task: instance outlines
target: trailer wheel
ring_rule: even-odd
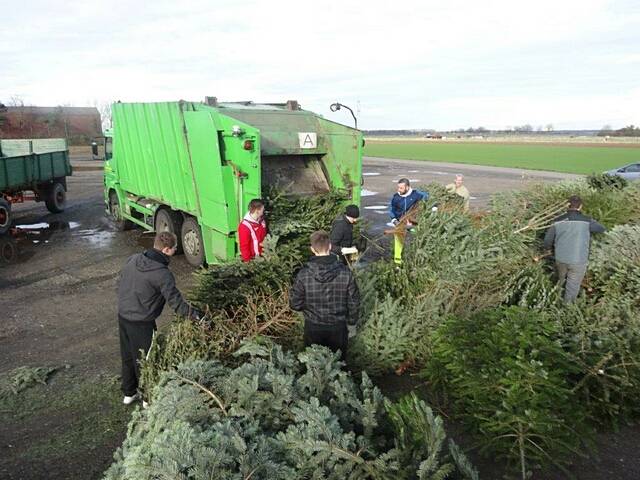
[[[66,204],[66,191],[64,185],[61,183],[56,181],[47,189],[45,199],[45,203],[48,210],[53,213],[60,213],[64,211]]]
[[[0,240],[0,261],[7,263],[13,263],[18,257],[18,249],[16,243],[14,239],[10,237],[2,237]]]
[[[186,260],[192,265],[198,267],[204,265],[204,246],[200,227],[196,219],[192,217],[187,217],[184,221],[181,229],[181,233],[183,249]]]
[[[181,239],[182,233],[181,233],[183,218],[181,214],[168,208],[162,208],[157,211],[154,224],[154,228],[156,232],[169,231],[177,236],[177,248],[176,253],[180,254],[183,252],[183,248]]]
[[[109,211],[112,222],[113,221],[115,228],[119,231],[123,231],[131,229],[133,225],[129,220],[122,218],[121,214],[121,210],[118,197],[115,191],[111,190],[109,194]]]
[[[5,199],[0,197],[0,234],[4,234],[9,231],[12,222],[11,209],[11,204]]]

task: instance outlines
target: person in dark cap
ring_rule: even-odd
[[[358,205],[347,205],[343,214],[338,217],[334,222],[330,233],[331,251],[335,254],[346,264],[347,262],[345,255],[351,253],[357,253],[357,248],[354,252],[353,228],[360,215]]]

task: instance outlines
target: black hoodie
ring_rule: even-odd
[[[118,315],[128,321],[154,321],[161,313],[166,301],[174,310],[178,314],[185,317],[191,314],[192,308],[183,298],[175,283],[175,278],[168,268],[169,258],[158,250],[153,249],[131,256],[122,270],[118,286]]]
[[[314,257],[298,272],[290,293],[290,305],[293,310],[302,311],[306,321],[316,325],[331,326],[337,326],[345,323],[354,324],[358,321],[360,302],[360,296],[356,282],[349,268],[344,265],[333,255]]]

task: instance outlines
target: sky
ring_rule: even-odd
[[[17,96],[32,105],[91,105],[120,100],[126,102],[185,100],[202,101],[207,94],[223,101],[283,102],[295,98],[304,108],[345,124],[353,123],[347,111],[330,112],[329,105],[338,101],[355,109],[361,129],[452,129],[478,127],[497,129],[529,124],[535,127],[551,124],[556,129],[595,129],[640,124],[640,0],[538,0],[531,2],[504,0],[477,2],[455,0],[351,1],[264,0],[260,1],[195,0],[142,2],[126,1],[68,0],[64,2],[0,0],[0,103]]]

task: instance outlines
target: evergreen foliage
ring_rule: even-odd
[[[328,227],[341,211],[347,197],[344,192],[332,192],[321,196],[299,197],[285,196],[275,190],[271,190],[266,197],[266,211],[270,233],[266,240],[264,257],[247,263],[238,260],[212,265],[199,273],[196,284],[189,299],[209,311],[209,318],[205,324],[194,324],[189,321],[179,320],[175,321],[155,337],[149,355],[141,364],[142,389],[147,397],[162,372],[174,368],[183,361],[198,359],[221,359],[227,361],[243,339],[266,336],[295,348],[301,347],[301,322],[298,314],[290,310],[288,304],[288,290],[295,272],[309,255],[309,235],[317,230]]]
[[[583,409],[593,424],[617,426],[638,416],[640,412],[640,405],[637,400],[640,396],[640,317],[633,298],[612,302],[595,302],[591,300],[584,300],[555,313],[561,321],[563,331],[561,337],[562,344],[579,374],[578,376],[570,376],[567,381],[571,386],[575,396],[574,407]]]
[[[341,366],[338,356],[323,347],[310,347],[296,356],[276,345],[245,342],[237,354],[249,357],[245,363],[233,368],[216,361],[191,360],[164,374],[153,390],[152,403],[148,409],[135,411],[122,447],[115,453],[115,462],[106,473],[106,480],[194,479],[285,480],[317,478],[336,479],[477,479],[477,473],[451,440],[447,441],[442,422],[424,402],[412,396],[395,403],[386,400],[364,372],[359,385]]]
[[[15,395],[37,384],[46,384],[48,378],[58,369],[51,367],[34,367],[22,366],[3,374],[0,378],[0,398],[10,395]]]
[[[571,403],[573,392],[566,382],[567,377],[578,375],[578,370],[560,344],[560,325],[548,315],[520,307],[497,308],[490,309],[468,317],[450,317],[436,330],[432,355],[424,371],[424,375],[451,398],[454,409],[463,419],[466,425],[481,436],[483,449],[512,461],[518,461],[518,467],[524,480],[533,462],[561,461],[564,456],[577,450],[583,437],[581,430],[583,412]]]
[[[609,302],[621,302],[630,301],[635,302],[635,307],[640,308],[640,225],[624,225],[616,227],[605,234],[603,239],[595,244],[590,255],[590,285],[600,297]]]
[[[571,453],[577,453],[599,425],[615,425],[639,415],[636,401],[640,382],[640,312],[640,248],[639,211],[640,186],[634,184],[620,188],[593,185],[581,180],[548,185],[538,185],[526,190],[494,195],[489,213],[467,214],[455,205],[441,200],[437,214],[425,209],[405,247],[402,267],[389,262],[379,262],[358,275],[364,302],[364,320],[350,349],[350,361],[371,373],[402,372],[407,366],[421,368],[431,387],[478,439],[484,453],[505,457],[525,478],[535,467],[563,463]],[[552,262],[540,261],[543,234],[557,216],[566,211],[568,196],[576,194],[583,198],[585,213],[604,223],[611,231],[593,236],[588,276],[580,300],[572,306],[563,305]]]
[[[611,175],[603,173],[598,174],[594,173],[587,177],[587,182],[589,186],[597,190],[618,189],[620,190],[628,186],[628,181],[623,177],[616,175]]]

